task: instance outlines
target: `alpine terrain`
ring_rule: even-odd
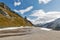
[[[12,11],[8,6],[1,2],[0,3],[0,27],[11,27],[24,26],[32,26],[33,24],[28,20],[26,19],[28,18],[24,18],[16,13],[17,12]]]

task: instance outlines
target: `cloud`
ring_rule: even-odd
[[[46,15],[44,11],[42,10],[34,10],[32,15],[31,13],[31,16],[45,16]]]
[[[16,12],[23,14],[33,9],[33,6],[31,6],[23,10],[13,10]]]
[[[37,10],[33,12],[30,16],[34,16],[38,18],[34,19],[34,21],[31,21],[35,24],[40,23],[45,23],[53,21],[57,19],[58,18],[60,18],[60,12],[58,11],[51,11],[46,13],[46,12],[43,11],[45,10]],[[30,20],[32,20],[31,18]]]
[[[46,4],[50,2],[51,1],[53,0],[39,0],[39,4],[43,3]]]
[[[22,3],[20,1],[16,2],[15,0],[14,5],[14,6],[18,6]]]
[[[32,20],[29,18],[26,19],[33,22],[35,21],[33,20]]]

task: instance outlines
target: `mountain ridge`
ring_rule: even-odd
[[[51,22],[43,24],[42,24],[37,25],[45,28],[49,28],[57,30],[60,30],[60,18],[57,18],[57,19]]]
[[[7,6],[3,3],[0,2],[0,27],[10,27],[14,26],[12,27],[17,26],[15,27],[20,26],[32,26],[33,24],[28,20],[19,15],[15,12],[13,11]],[[28,22],[27,23],[27,21],[28,21]]]

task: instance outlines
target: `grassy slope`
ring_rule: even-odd
[[[9,14],[10,17],[5,16],[1,14],[0,15],[0,27],[9,27],[7,26],[11,27],[14,26],[12,27],[19,26],[31,26],[33,25],[29,22],[28,24],[26,20],[17,14],[13,13],[12,11],[5,9],[1,7],[0,8],[1,10]]]

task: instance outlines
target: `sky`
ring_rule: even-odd
[[[33,14],[37,11],[38,12],[39,10],[43,10],[45,13],[46,14],[48,12],[60,12],[60,0],[0,0],[0,2],[3,2],[8,6],[14,11],[16,12],[23,17],[25,17],[25,16],[31,19],[37,18],[37,16],[30,16]],[[37,12],[38,17],[39,15]],[[42,15],[44,15],[43,13]]]

